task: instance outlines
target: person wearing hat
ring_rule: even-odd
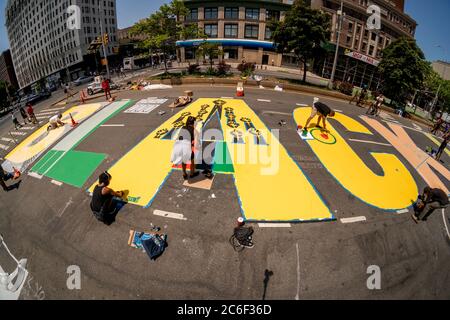
[[[308,129],[308,127],[311,121],[319,114],[319,118],[317,123],[317,127],[320,127],[320,123],[322,120],[323,124],[323,129],[327,131],[326,124],[326,118],[329,117],[333,117],[335,116],[335,112],[325,104],[320,102],[318,97],[314,98],[314,103],[313,103],[311,116],[308,119],[303,131],[306,133]]]
[[[117,213],[118,209],[117,207],[118,203],[113,199],[116,197],[123,198],[124,192],[122,191],[116,192],[109,187],[112,177],[112,176],[106,171],[99,176],[99,183],[94,189],[90,206],[94,214],[98,220],[107,223],[112,216]]]

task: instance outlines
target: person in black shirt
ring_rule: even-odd
[[[427,186],[424,190],[423,195],[419,196],[420,201],[416,206],[415,210],[415,214],[412,216],[416,223],[419,221],[426,221],[429,216],[437,209],[446,208],[449,203],[449,199],[447,194],[442,190],[437,188],[433,189]]]
[[[319,98],[315,98],[313,104],[311,116],[308,119],[306,124],[304,128],[304,133],[306,133],[308,129],[308,127],[311,121],[319,114],[319,118],[317,123],[317,127],[320,127],[320,122],[323,121],[323,128],[326,132],[327,131],[326,124],[326,118],[329,117],[333,117],[335,116],[335,112],[329,108],[326,104],[319,102]]]
[[[445,151],[450,140],[450,132],[448,132],[444,135],[443,139],[444,139],[441,145],[440,146],[438,151],[436,155],[436,160],[440,161],[440,160],[442,156],[444,151]]]
[[[110,217],[117,213],[117,207],[118,203],[114,199],[115,196],[121,198],[125,195],[123,191],[116,192],[108,187],[112,178],[112,176],[107,172],[103,172],[99,177],[99,183],[94,189],[92,199],[90,206],[93,212],[97,219],[103,222],[108,223]]]

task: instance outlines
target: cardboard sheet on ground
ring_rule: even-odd
[[[305,175],[278,140],[254,112],[243,100],[229,99],[222,99],[225,103],[223,107],[221,121],[227,148],[233,163],[235,182],[244,216],[249,221],[316,221],[334,219],[333,215],[318,194]]]
[[[367,155],[373,157],[383,170],[383,175],[375,174],[365,163],[332,125],[328,124],[330,134],[325,135],[326,139],[318,135],[313,134],[317,139],[306,141],[327,170],[339,183],[353,195],[369,205],[386,210],[398,210],[410,207],[416,201],[418,194],[418,188],[414,179],[409,171],[396,155],[383,153],[371,153]],[[345,127],[348,131],[372,136],[373,135],[367,128],[357,121],[343,114],[336,113],[335,120]],[[299,108],[294,111],[294,117],[297,125],[304,125],[311,112],[311,108]],[[331,140],[335,143],[326,143]]]
[[[70,113],[76,122],[81,123],[100,109],[105,106],[105,103],[97,103],[78,106],[72,108],[63,113],[62,121],[66,123],[66,126],[47,132],[48,123],[47,123],[27,138],[5,157],[6,162],[2,165],[6,171],[12,172],[12,166],[22,171],[24,171],[29,166],[51,146],[73,129],[71,126],[71,120],[69,115]]]
[[[193,116],[201,119],[200,123],[208,118],[214,109],[214,105],[211,100],[199,99],[175,115],[160,126],[144,139],[128,153],[115,164],[109,171],[113,178],[110,186],[115,190],[128,190],[129,194],[128,199],[129,203],[144,207],[149,206],[172,170],[172,164],[170,161],[172,151],[178,131],[184,126],[186,121],[189,116]],[[94,189],[95,184],[90,189],[90,193]]]

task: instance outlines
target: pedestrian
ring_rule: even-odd
[[[15,112],[16,114],[16,110],[15,109],[12,113],[12,119],[14,126],[15,124],[15,129],[18,130],[18,129],[23,127],[19,122],[17,118]]]
[[[14,173],[5,172],[3,168],[3,167],[0,166],[0,186],[1,186],[3,190],[7,192],[14,188],[15,187],[8,187],[5,182],[11,180],[16,180],[20,178],[21,174],[18,170],[14,168]]]
[[[91,202],[90,207],[94,215],[98,220],[107,224],[111,223],[119,210],[119,202],[113,197],[123,198],[125,193],[124,191],[115,192],[113,189],[109,188],[110,182],[111,184],[112,176],[106,171],[99,176],[99,183],[94,189]]]
[[[188,180],[188,177],[193,178],[198,176],[200,172],[196,172],[195,163],[195,153],[196,149],[199,145],[199,134],[195,127],[196,118],[191,116],[187,119],[185,127],[184,125],[174,146],[171,158],[171,162],[176,165],[182,164],[183,176],[184,180]],[[188,176],[187,171],[187,163],[190,162],[190,176]]]
[[[445,209],[449,203],[449,199],[447,194],[443,190],[436,188],[433,189],[427,186],[422,193],[424,194],[419,196],[419,200],[414,209],[415,213],[411,216],[417,224],[420,221],[426,221],[433,212],[437,209]]]
[[[445,151],[448,144],[450,140],[450,132],[448,132],[444,135],[443,139],[444,139],[438,150],[437,154],[436,155],[436,160],[439,161],[440,161],[441,158],[444,151]]]
[[[67,82],[64,86],[64,92],[66,95],[66,100],[68,101],[72,95],[72,93],[70,89],[70,84],[68,83]]]
[[[46,131],[48,131],[56,129],[61,126],[63,126],[66,124],[61,120],[62,118],[63,117],[61,113],[57,115],[55,115],[49,119],[49,124],[50,124]]]
[[[21,116],[24,122],[24,124],[28,124],[27,123],[29,119],[27,114],[23,107],[21,106],[19,109]]]
[[[356,105],[360,107],[362,107],[362,104],[365,104],[365,101],[367,97],[368,93],[367,87],[365,86],[364,86],[362,91],[361,92],[358,100]]]
[[[441,126],[444,122],[444,121],[441,116],[441,118],[438,119],[433,127],[431,131],[432,134],[435,134],[440,130]]]
[[[303,130],[303,134],[306,135],[308,130],[308,127],[311,121],[319,114],[319,118],[316,127],[320,127],[320,123],[322,120],[323,124],[323,128],[326,132],[327,130],[326,125],[326,121],[327,117],[333,117],[335,116],[335,112],[325,104],[320,102],[318,98],[314,98],[314,102],[313,104],[311,116],[309,117]]]
[[[107,102],[108,101],[110,100],[108,99],[112,99],[112,95],[111,95],[109,79],[107,79],[105,78],[102,82],[102,89],[104,90]]]
[[[122,65],[120,68],[120,77],[124,77],[125,79],[126,75],[124,71],[124,67]]]
[[[382,94],[378,94],[376,99],[371,105],[366,113],[367,114],[376,116],[379,114],[380,110],[381,107],[384,102],[384,97]]]
[[[34,110],[31,103],[28,103],[27,108],[27,113],[30,119],[33,124],[37,124],[39,123],[34,113]]]

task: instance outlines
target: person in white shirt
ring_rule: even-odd
[[[55,115],[49,119],[49,123],[50,125],[47,130],[48,131],[55,129],[56,129],[60,126],[64,126],[65,124],[65,123],[61,121],[62,117],[62,114],[57,114],[59,115]]]

